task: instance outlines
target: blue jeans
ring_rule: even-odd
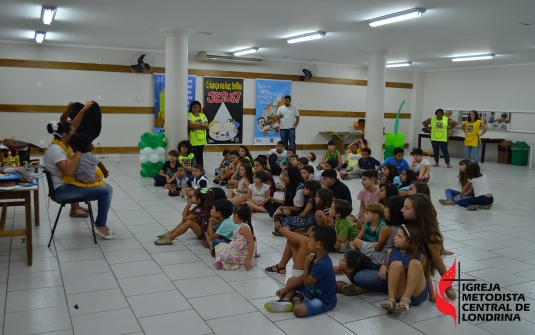
[[[108,213],[111,203],[113,192],[111,185],[107,184],[91,188],[89,187],[85,188],[67,184],[64,184],[55,189],[56,200],[59,202],[66,200],[78,198],[98,198],[98,213],[94,224],[99,227],[105,227],[107,222]]]
[[[474,197],[468,199],[464,199],[460,201],[459,201],[458,205],[463,207],[467,207],[471,205],[478,205],[482,206],[485,205],[489,205],[493,203],[493,197],[487,197],[483,195],[482,196]]]
[[[432,146],[433,150],[433,156],[436,164],[437,163],[439,162],[440,154],[441,150],[446,164],[450,164],[450,160],[448,150],[448,142],[435,141],[431,141]]]
[[[388,293],[388,280],[382,280],[378,275],[378,270],[363,269],[357,272],[354,277],[354,282],[357,286],[365,288],[371,291]]]
[[[470,160],[471,153],[473,153],[475,163],[479,164],[480,162],[480,146],[474,147],[476,146],[465,146],[465,159]]]
[[[336,299],[331,303],[324,302],[314,297],[308,288],[304,284],[300,284],[296,290],[301,293],[306,297],[305,301],[301,301],[305,306],[307,310],[307,316],[315,315],[324,312],[328,311],[334,308],[337,304]]]
[[[292,129],[280,129],[280,132],[281,140],[284,144],[285,145],[285,149],[288,150],[289,148],[293,149],[295,154],[296,147],[295,138],[295,128],[290,128]],[[289,141],[289,145],[288,147],[288,143]]]
[[[472,195],[466,196],[462,198],[456,197],[457,195],[461,194],[461,192],[454,189],[446,189],[445,191],[446,199],[449,200],[454,201],[455,204],[457,204],[462,200],[470,198],[474,197]]]
[[[214,249],[218,244],[223,243],[230,243],[231,240],[229,240],[223,237],[221,237],[213,240],[212,239],[211,244]]]

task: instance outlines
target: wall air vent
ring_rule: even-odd
[[[249,57],[245,56],[235,56],[229,53],[205,52],[200,52],[198,56],[198,61],[222,62],[232,63],[247,64],[251,64],[255,65],[263,63],[264,59],[259,56],[253,56]]]

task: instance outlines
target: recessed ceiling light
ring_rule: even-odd
[[[319,39],[326,35],[326,33],[325,32],[317,31],[319,32],[314,32],[296,36],[291,37],[287,39],[287,42],[291,44],[301,42],[312,40]]]
[[[260,48],[246,48],[248,49],[244,49],[233,52],[234,56],[239,56],[248,54],[258,52],[256,51]]]
[[[41,16],[43,24],[48,25],[50,25],[56,15],[57,7],[43,6]]]
[[[34,38],[37,44],[38,43],[42,43],[44,40],[46,36],[46,32],[37,32],[36,30]]]
[[[387,68],[396,67],[406,67],[411,65],[413,63],[411,62],[397,62],[395,63],[387,63],[386,66]]]
[[[495,56],[495,54],[486,54],[484,55],[467,56],[452,58],[453,63],[454,62],[467,61],[482,60],[486,60],[493,59]]]
[[[392,23],[419,17],[421,16],[421,14],[426,12],[426,9],[420,8],[411,9],[395,13],[372,19],[367,21],[371,27],[375,27]]]

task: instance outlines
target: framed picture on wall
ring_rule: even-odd
[[[485,124],[489,127],[489,130],[507,130],[509,124],[511,120],[511,113],[499,112],[483,112],[482,119]]]

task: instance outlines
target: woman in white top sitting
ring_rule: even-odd
[[[466,208],[469,211],[480,209],[489,209],[492,205],[494,199],[488,185],[487,177],[481,173],[479,165],[477,163],[471,162],[466,165],[465,171],[468,181],[465,186],[464,186],[460,195],[461,198],[473,187],[474,197],[463,199],[457,203],[459,205]]]
[[[88,184],[79,185],[71,176],[75,173],[79,163],[81,155],[80,151],[73,153],[72,149],[69,144],[71,137],[75,132],[71,124],[66,122],[50,122],[47,127],[48,132],[54,136],[54,139],[47,149],[45,156],[45,167],[51,174],[55,192],[56,200],[59,202],[70,199],[81,198],[98,198],[98,212],[95,224],[95,233],[105,239],[115,239],[115,233],[106,227],[108,213],[111,203],[113,193],[113,189],[110,185],[103,182],[95,182],[94,185]]]

